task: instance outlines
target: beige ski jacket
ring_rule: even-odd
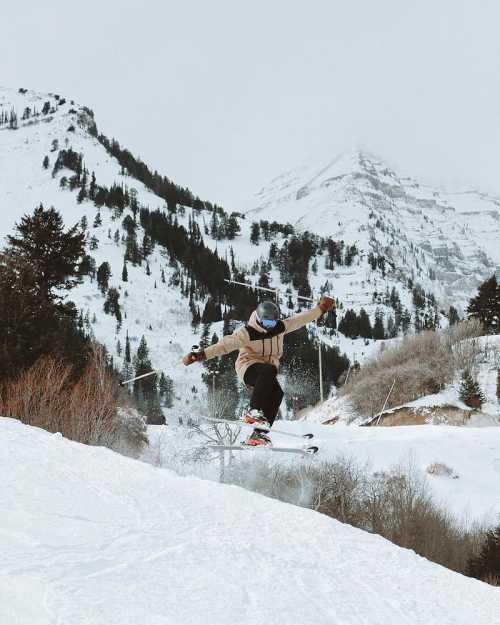
[[[258,324],[255,310],[251,315],[247,325],[241,327],[231,334],[225,336],[215,344],[205,348],[206,360],[226,354],[238,349],[239,353],[235,366],[238,377],[243,381],[244,375],[248,367],[255,363],[271,363],[279,370],[279,364],[283,351],[283,341],[284,335],[300,328],[308,323],[317,319],[323,314],[323,310],[318,305],[312,308],[286,319],[278,321],[277,325],[268,332]]]

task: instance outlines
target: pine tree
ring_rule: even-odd
[[[65,233],[62,217],[54,208],[45,210],[41,204],[32,215],[23,216],[20,223],[15,226],[16,234],[8,236],[9,250],[13,257],[27,262],[31,267],[37,286],[51,299],[62,299],[53,291],[71,289],[81,281],[78,269],[84,254],[84,240],[85,236],[77,223]]]
[[[493,334],[500,334],[500,286],[497,282],[496,276],[494,275],[479,286],[477,297],[471,298],[467,311],[469,317],[473,317],[479,319],[484,325],[488,333]]]
[[[156,376],[152,375],[134,382],[134,395],[141,409],[146,412],[148,424],[165,424],[165,419],[160,405],[156,381]],[[139,376],[145,373],[149,373],[152,369],[147,342],[143,334],[136,355],[134,359],[135,375]]]
[[[385,332],[383,319],[384,315],[381,309],[377,309],[375,315],[375,322],[373,328],[373,338],[376,340],[381,340],[385,339]]]
[[[80,373],[88,355],[88,346],[82,324],[75,307],[71,302],[60,302],[47,294],[46,287],[33,270],[33,265],[27,257],[14,256],[9,252],[0,254],[0,316],[2,327],[0,370],[0,377],[5,383],[10,376],[17,375],[42,356],[52,354],[57,360],[70,362],[76,375]]]
[[[499,403],[500,401],[500,369],[497,369],[497,373],[496,390],[496,396]]]
[[[460,318],[457,310],[454,306],[450,306],[448,316],[449,326],[457,324],[460,320]]]
[[[371,323],[369,317],[363,307],[360,311],[358,321],[359,335],[364,338],[368,338],[368,339],[372,338],[372,332],[373,334]]]
[[[119,301],[120,294],[116,288],[112,287],[108,290],[106,299],[104,303],[104,310],[106,314],[110,314],[115,316],[119,325],[120,325],[122,321],[122,317],[121,312]]]
[[[253,222],[251,227],[251,231],[250,240],[252,244],[257,245],[259,244],[260,236],[260,226],[258,222]]]
[[[219,229],[219,223],[217,215],[215,208],[212,213],[211,223],[210,230],[210,234],[213,239],[218,239]]]
[[[44,169],[48,169],[50,164],[49,157],[46,155],[43,160],[42,165]]]
[[[475,409],[480,409],[485,399],[478,382],[474,379],[469,371],[465,370],[463,373],[459,393],[460,399],[468,406]]]
[[[93,224],[94,229],[95,228],[99,227],[102,223],[102,219],[99,211],[98,211],[95,216]]]
[[[122,281],[127,282],[128,280],[128,272],[127,268],[126,261],[124,261],[122,272]]]
[[[159,394],[162,401],[163,406],[170,409],[173,405],[174,391],[174,387],[173,380],[168,376],[161,372],[159,383]]]
[[[478,556],[470,559],[467,565],[466,574],[473,577],[492,583],[500,584],[500,525],[495,528],[488,531],[484,542]]]
[[[130,340],[128,334],[128,330],[126,334],[125,350],[125,354],[124,359],[126,363],[131,363],[131,359]]]
[[[109,279],[112,275],[110,266],[108,262],[103,262],[99,267],[97,271],[97,282],[100,289],[103,294],[105,293],[108,288],[109,284]]]

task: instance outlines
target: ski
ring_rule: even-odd
[[[285,431],[277,429],[273,427],[271,429],[257,424],[251,424],[247,423],[242,420],[238,419],[234,420],[202,416],[203,419],[209,422],[216,423],[224,423],[249,427],[260,430],[267,433],[274,433],[294,438],[305,439],[312,439],[315,435],[312,433],[300,434],[292,433]]]
[[[240,445],[209,445],[208,448],[218,451],[265,450],[271,452],[294,453],[299,454],[304,456],[316,454],[320,449],[316,446],[292,447],[277,447],[269,445],[257,445],[257,446],[238,444]]]

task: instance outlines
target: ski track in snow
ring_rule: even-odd
[[[192,478],[182,478],[165,469],[159,469],[101,448],[90,448],[7,419],[0,419],[1,465],[4,477],[0,505],[0,548],[3,557],[0,573],[0,623],[8,625],[233,625],[281,625],[285,622],[320,625],[492,625],[500,622],[500,590],[459,575],[431,563],[378,537],[342,524],[316,512],[288,505],[241,489]]]

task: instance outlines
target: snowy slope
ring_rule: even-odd
[[[473,520],[492,526],[500,523],[500,493],[498,486],[500,475],[500,430],[499,426],[469,427],[422,425],[418,426],[362,427],[340,423],[333,426],[309,421],[276,421],[276,428],[294,433],[314,432],[314,441],[321,450],[315,458],[318,462],[336,460],[340,458],[351,460],[370,473],[402,469],[405,474],[408,469],[425,479],[435,500],[459,522]],[[198,456],[192,451],[207,443],[205,439],[193,437],[188,428],[156,426],[149,426],[148,433],[150,444],[143,458],[157,466],[169,467],[184,475],[193,475],[217,480],[219,474],[218,457],[211,464],[192,460]],[[296,458],[277,454],[267,455],[264,451],[242,452],[232,459],[233,463],[264,459],[270,463],[296,463]],[[449,475],[437,475],[427,470],[434,463],[446,465],[450,471]],[[279,445],[290,445],[291,438],[272,433],[273,443]],[[310,419],[323,414],[321,408],[310,413]]]
[[[153,209],[164,206],[164,202],[135,179],[122,175],[120,165],[86,129],[78,124],[78,114],[83,109],[68,99],[61,107],[53,95],[29,91],[24,95],[13,89],[0,88],[0,112],[15,109],[19,115],[19,128],[14,131],[0,125],[0,247],[4,236],[11,233],[15,223],[41,203],[46,207],[54,206],[62,214],[66,227],[72,226],[85,216],[88,221],[88,235],[98,238],[98,248],[89,252],[95,259],[97,267],[104,261],[110,262],[112,273],[109,286],[119,288],[124,321],[120,330],[116,329],[116,318],[103,313],[104,298],[95,283],[88,278],[70,293],[70,298],[91,320],[96,316],[91,328],[97,339],[106,345],[119,367],[122,361],[116,349],[119,340],[123,351],[127,331],[130,337],[132,353],[136,350],[142,335],[146,335],[153,367],[163,370],[175,380],[178,392],[182,393],[194,384],[200,384],[200,369],[179,367],[179,359],[196,340],[190,327],[191,317],[187,304],[177,291],[160,282],[161,268],[165,274],[167,283],[173,272],[162,250],[156,248],[149,259],[151,275],[147,276],[143,267],[128,266],[128,283],[121,282],[124,248],[122,241],[117,244],[107,234],[119,230],[122,235],[121,219],[114,219],[111,211],[104,206],[100,211],[103,223],[96,228],[92,226],[97,210],[93,202],[87,200],[78,205],[76,193],[60,189],[59,179],[69,171],[63,170],[54,179],[51,174],[58,152],[52,150],[53,141],[58,141],[58,149],[70,148],[83,155],[85,165],[90,172],[95,171],[98,183],[110,187],[113,183],[124,184],[137,190],[139,203]],[[55,113],[23,121],[20,118],[25,107],[36,108],[39,112],[46,101],[56,108]],[[50,161],[49,170],[42,169],[42,161],[47,154]],[[73,125],[76,131],[68,133],[68,128]],[[140,227],[137,239],[143,239]]]
[[[448,192],[422,184],[410,178],[400,176],[378,157],[360,150],[341,154],[327,164],[311,164],[282,174],[260,190],[253,199],[248,216],[253,219],[285,219],[303,229],[332,236],[350,243],[356,242],[364,251],[382,251],[394,263],[395,271],[402,276],[410,276],[426,289],[433,292],[442,305],[451,304],[462,308],[473,293],[478,283],[500,269],[500,198],[487,195],[476,191]]]
[[[380,538],[342,524],[310,510],[298,508],[236,488],[175,475],[103,449],[87,447],[4,418],[0,422],[0,466],[3,478],[0,506],[0,622],[11,625],[189,625],[204,623],[211,625],[281,625],[285,622],[321,625],[494,625],[500,621],[500,589],[450,572]]]
[[[98,340],[105,344],[119,368],[123,360],[117,352],[118,341],[123,351],[127,331],[130,338],[132,353],[136,350],[142,335],[146,337],[153,367],[164,371],[174,380],[177,396],[188,396],[193,385],[201,386],[201,367],[180,367],[180,358],[191,346],[199,341],[201,329],[193,333],[187,298],[182,297],[178,288],[169,286],[168,282],[174,271],[164,250],[156,246],[149,260],[152,275],[146,276],[145,267],[134,267],[128,263],[128,283],[121,281],[124,251],[123,241],[116,243],[112,237],[117,230],[123,235],[122,218],[131,211],[126,210],[121,218],[115,219],[111,211],[104,206],[99,212],[92,201],[86,200],[77,204],[77,193],[61,189],[59,183],[62,176],[73,173],[63,169],[53,177],[51,172],[59,150],[70,148],[83,156],[84,165],[89,172],[95,171],[98,184],[110,186],[114,183],[136,190],[139,205],[166,210],[165,202],[129,175],[124,175],[119,164],[88,131],[88,127],[80,122],[82,112],[87,116],[86,109],[67,99],[63,105],[54,95],[29,91],[22,93],[16,90],[0,87],[0,113],[15,110],[18,115],[18,129],[12,130],[6,125],[0,126],[0,245],[23,215],[31,212],[41,202],[46,207],[54,206],[62,215],[67,227],[86,217],[88,238],[97,237],[98,249],[86,251],[95,259],[97,267],[106,260],[111,265],[112,275],[109,286],[119,289],[123,320],[121,328],[117,329],[115,317],[103,314],[104,298],[96,284],[88,278],[68,295],[92,322],[91,329]],[[316,275],[310,274],[310,283],[317,296],[321,286],[335,278],[334,295],[347,306],[352,298],[354,307],[364,306],[373,317],[377,305],[372,303],[369,287],[363,281],[371,275],[364,262],[360,267],[341,268],[335,273],[324,269],[321,262]],[[241,234],[234,240],[215,240],[205,233],[204,242],[223,257],[229,258],[231,247],[234,251],[238,268],[249,271],[257,260],[267,260],[271,241],[261,240],[258,246],[250,243],[251,220],[240,219]],[[339,335],[333,338],[325,337],[326,342],[335,344],[352,359],[360,361],[379,347],[374,341],[352,340]],[[22,120],[22,114],[26,107],[40,112],[45,102],[49,102],[54,112]],[[281,284],[278,271],[272,270],[271,285],[284,293],[289,285]],[[186,225],[193,212],[188,207],[184,214],[178,213],[178,223]],[[210,221],[210,212],[198,218],[200,228]],[[354,281],[362,284],[363,292],[352,294]],[[399,284],[397,280],[388,278],[383,284],[389,288]],[[214,324],[210,331],[222,335],[222,324]],[[100,226],[92,227],[97,211],[103,220]],[[402,291],[403,305],[410,305],[410,295]],[[45,170],[41,164],[45,156],[49,156],[49,167]],[[138,241],[142,240],[142,228],[138,226]],[[279,234],[275,239],[280,246],[284,240]],[[162,269],[166,279],[165,285],[160,279]],[[288,217],[284,214],[279,221],[286,222]],[[284,299],[284,312],[290,313]],[[256,283],[258,274],[251,277]],[[198,304],[203,311],[203,301]]]
[[[325,167],[309,167],[281,176],[258,195],[257,209],[239,222],[241,233],[233,240],[214,240],[203,228],[210,220],[210,212],[196,217],[206,244],[228,259],[233,249],[238,269],[245,269],[254,283],[259,279],[256,261],[267,260],[272,241],[261,240],[258,246],[250,243],[251,221],[261,219],[289,222],[348,243],[356,243],[360,251],[351,266],[339,265],[327,270],[324,255],[315,257],[317,269],[309,271],[309,281],[316,298],[322,288],[334,294],[339,302],[339,321],[346,308],[365,309],[373,321],[377,308],[384,312],[386,322],[395,313],[382,296],[396,287],[403,307],[412,312],[412,292],[406,287],[409,276],[436,296],[440,308],[452,304],[462,309],[482,278],[490,274],[500,262],[495,242],[498,238],[498,200],[475,193],[447,195],[399,177],[376,158],[356,152],[338,157]],[[53,178],[52,169],[59,150],[70,147],[82,156],[87,171],[95,171],[98,184],[109,186],[115,183],[137,191],[139,205],[166,210],[165,202],[128,174],[88,130],[81,117],[89,119],[88,109],[54,95],[0,88],[0,114],[18,111],[18,130],[10,130],[7,124],[0,125],[0,243],[22,217],[40,203],[59,209],[67,227],[86,217],[88,241],[95,236],[99,248],[87,250],[98,266],[106,260],[111,266],[110,286],[119,289],[123,323],[118,329],[115,318],[103,312],[104,298],[96,284],[88,278],[68,295],[89,319],[88,327],[107,347],[118,368],[123,364],[123,350],[128,332],[133,355],[143,334],[147,339],[153,368],[161,369],[173,379],[179,406],[190,396],[193,385],[203,389],[200,367],[180,367],[180,357],[200,339],[201,328],[193,332],[187,298],[168,283],[174,272],[165,251],[157,245],[149,258],[151,276],[146,275],[145,268],[128,264],[128,283],[121,282],[124,252],[124,241],[113,241],[116,231],[123,238],[122,218],[131,211],[127,209],[117,220],[105,206],[99,211],[103,224],[92,227],[97,208],[89,199],[77,204],[77,193],[59,188],[61,176],[73,173],[62,169]],[[324,334],[323,341],[336,346],[354,362],[362,362],[380,348],[381,342]],[[384,276],[379,269],[373,270],[367,260],[369,252],[384,254],[395,264]],[[23,120],[21,115],[27,106],[40,112],[45,102],[49,102],[52,112]],[[282,283],[275,267],[270,273],[271,285],[284,293],[291,285]],[[188,208],[177,215],[180,224],[187,225],[194,212]],[[222,333],[222,323],[213,325],[209,333]],[[282,310],[288,315],[287,298],[282,297]],[[279,233],[273,241],[281,247],[284,238]],[[49,157],[49,169],[41,167],[45,155]],[[138,227],[139,243],[144,232]],[[167,283],[160,281],[162,270]],[[204,300],[197,303],[203,311]],[[444,325],[447,321],[437,313]]]

